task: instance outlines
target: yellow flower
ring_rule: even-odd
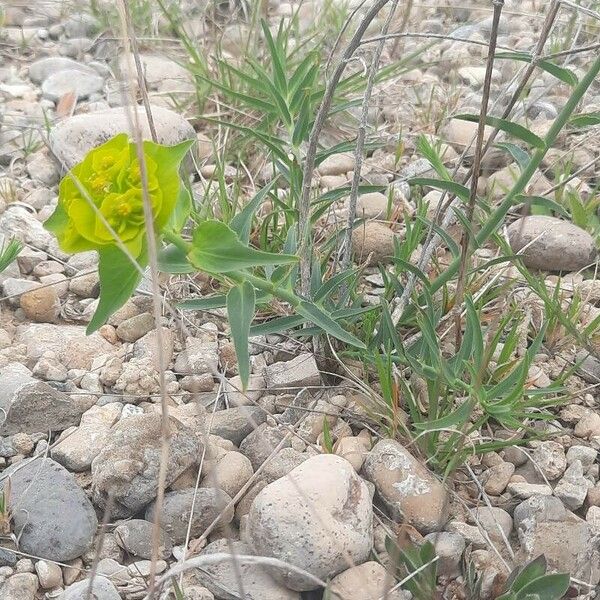
[[[77,165],[62,180],[59,187],[59,201],[55,211],[45,224],[46,228],[55,234],[62,250],[69,253],[91,250],[97,250],[117,244],[117,238],[122,242],[133,257],[138,258],[143,252],[146,228],[141,167],[137,156],[135,144],[131,143],[126,134],[121,134],[89,152],[83,161]],[[192,142],[184,142],[175,146],[164,146],[147,141],[143,143],[144,151],[145,176],[153,217],[153,225],[157,233],[161,232],[167,224],[175,207],[181,188],[179,166]]]

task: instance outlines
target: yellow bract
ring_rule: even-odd
[[[117,244],[117,238],[124,244],[130,254],[136,258],[142,253],[145,239],[145,227],[142,172],[134,144],[130,142],[126,134],[120,134],[88,153],[84,160],[73,168],[60,182],[58,207],[45,224],[46,228],[55,233],[62,251],[70,253],[92,250],[100,250],[108,245]],[[175,206],[180,189],[179,165],[190,145],[188,142],[170,147],[144,141],[145,178],[152,211],[155,230],[159,232],[164,228]]]

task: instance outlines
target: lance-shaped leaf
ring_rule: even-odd
[[[528,129],[519,124],[500,118],[487,115],[485,118],[485,124],[496,128],[507,133],[520,140],[536,148],[545,149],[545,143],[541,138]],[[453,116],[455,119],[478,123],[480,118],[479,115],[469,114],[461,114]]]
[[[232,272],[258,266],[292,263],[298,260],[296,256],[284,254],[276,254],[257,250],[242,243],[234,231],[222,222],[211,220],[204,222],[197,226],[193,234],[192,247],[188,255],[189,262],[198,269],[211,273],[218,274]]]
[[[254,288],[249,282],[245,281],[240,284],[229,291],[227,295],[227,308],[231,331],[231,335],[233,340],[237,358],[239,375],[242,383],[243,391],[247,388],[250,372],[249,343],[248,341],[249,337],[250,327],[255,311],[255,304],[256,300]]]
[[[100,291],[99,304],[86,330],[87,334],[91,334],[107,322],[108,318],[124,305],[134,292],[141,279],[140,270],[118,246],[109,245],[99,251],[99,272]],[[144,250],[138,260],[139,267],[144,268],[147,262],[146,254]]]

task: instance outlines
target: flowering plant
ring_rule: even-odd
[[[180,235],[191,211],[191,197],[181,178],[180,165],[193,142],[186,141],[174,146],[165,146],[147,141],[143,141],[143,162],[139,160],[136,145],[123,133],[93,149],[64,177],[59,186],[59,199],[55,210],[44,226],[55,235],[63,252],[72,253],[96,250],[99,257],[100,296],[97,308],[87,328],[89,334],[102,326],[134,293],[148,260],[148,232],[144,202],[146,194],[151,209],[153,229],[159,242],[158,255],[159,269],[171,273],[206,272],[229,289],[225,296],[184,302],[180,307],[203,311],[207,301],[214,306],[226,306],[237,356],[240,376],[244,387],[249,379],[250,367],[248,341],[257,303],[264,303],[275,297],[289,304],[298,315],[299,323],[310,321],[334,337],[356,346],[365,347],[360,341],[342,328],[322,306],[296,295],[293,289],[297,258],[294,254],[295,246],[291,243],[287,254],[266,252],[249,246],[249,238],[254,213],[270,191],[269,186],[260,191],[228,224],[215,220],[194,223],[190,242]],[[164,248],[161,240],[169,243]]]
[[[98,308],[88,328],[88,333],[98,329],[131,295],[140,281],[142,271],[147,263],[146,222],[144,212],[144,187],[142,183],[142,171],[135,144],[131,142],[126,134],[119,134],[88,153],[82,162],[73,167],[60,183],[58,204],[53,214],[45,223],[45,227],[56,235],[60,247],[66,254],[95,250],[99,253],[100,297]],[[145,140],[143,147],[146,189],[151,207],[154,231],[160,236],[169,225],[178,205],[189,208],[190,195],[182,184],[179,172],[181,163],[193,142],[186,141],[174,146],[166,146]]]

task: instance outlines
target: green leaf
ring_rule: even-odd
[[[254,287],[249,282],[245,281],[230,290],[227,295],[227,308],[231,331],[237,358],[239,375],[241,380],[243,391],[247,388],[250,372],[249,344],[248,341],[251,323],[254,316],[255,310],[256,299]]]
[[[281,52],[273,38],[267,22],[263,19],[261,19],[261,25],[270,53],[273,66],[274,80],[282,96],[287,96],[287,82],[284,65],[284,58],[282,58]]]
[[[600,111],[593,111],[595,112],[585,113],[573,116],[569,121],[569,126],[576,128],[583,128],[600,124]]]
[[[496,147],[506,150],[516,161],[521,171],[525,170],[530,160],[530,155],[524,150],[518,146],[514,144],[507,142],[500,142],[495,144]]]
[[[139,270],[121,250],[118,246],[108,245],[99,250],[99,265],[98,269],[100,285],[100,294],[98,306],[86,330],[88,335],[94,332],[107,322],[110,316],[123,306],[133,293],[141,280],[141,275]],[[145,248],[138,260],[139,267],[143,269],[147,263]]]
[[[560,600],[569,588],[570,582],[570,575],[562,573],[556,573],[542,576],[532,581],[521,588],[517,595],[517,600],[523,600],[528,597],[535,598],[538,600]]]
[[[296,312],[312,322],[330,335],[357,348],[366,349],[365,344],[353,335],[342,328],[330,315],[317,305],[308,301],[302,300],[295,308]]]
[[[252,327],[250,334],[252,337],[260,335],[264,335],[283,332],[303,324],[306,320],[303,316],[295,315],[290,316],[278,317]]]
[[[522,203],[532,207],[541,207],[545,212],[537,214],[551,214],[552,211],[565,217],[568,219],[570,217],[568,211],[560,204],[550,198],[538,196],[532,196],[520,195],[515,198],[516,202]]]
[[[445,429],[458,429],[467,422],[473,411],[473,401],[469,400],[463,402],[455,411],[438,419],[426,421],[418,423],[414,423],[414,428],[419,431],[429,431]]]
[[[217,274],[243,270],[251,267],[292,263],[296,262],[298,258],[292,255],[267,253],[253,248],[242,243],[233,230],[223,223],[215,220],[208,220],[198,225],[193,234],[192,248],[188,255],[188,259],[196,268],[211,273]]]
[[[445,180],[451,180],[450,174],[444,165],[443,161],[437,151],[433,147],[424,135],[420,135],[417,142],[417,148],[420,154],[429,161],[439,177]]]
[[[547,563],[545,556],[541,554],[525,565],[522,569],[516,568],[510,575],[506,583],[506,588],[515,592],[519,591],[529,582],[542,576],[546,573]]]
[[[418,185],[431,187],[445,191],[446,191],[466,202],[469,198],[470,193],[468,188],[453,181],[419,177],[417,178],[409,179],[408,182],[411,185]]]
[[[571,86],[576,86],[578,83],[578,77],[570,70],[559,66],[547,60],[541,60],[536,63],[537,66],[543,70],[549,73],[561,81]],[[496,53],[495,58],[498,59],[510,59],[530,63],[533,57],[529,52],[508,52],[504,52]]]
[[[21,242],[15,239],[11,239],[7,245],[0,250],[0,273],[7,269],[10,264],[15,260],[22,249],[22,245]]]
[[[504,119],[487,115],[485,119],[485,123],[507,133],[536,148],[541,149],[545,149],[545,143],[540,137],[521,125]],[[478,123],[479,121],[479,115],[469,114],[461,114],[453,116],[455,119]]]
[[[227,303],[227,299],[226,295],[214,295],[203,298],[192,299],[184,301],[176,306],[182,310],[196,310],[200,311],[207,310],[211,310],[219,308],[226,307]]]
[[[271,190],[276,182],[277,176],[266,185],[245,205],[243,209],[232,218],[229,224],[230,228],[235,232],[243,243],[248,243],[250,236],[252,220],[256,211],[265,200]]]
[[[171,244],[158,250],[158,267],[161,272],[174,274],[189,273],[194,272],[194,269],[188,260],[186,255],[181,249],[174,245]]]
[[[327,453],[332,454],[333,452],[333,442],[330,428],[329,423],[327,419],[327,416],[323,416],[323,437],[324,447]]]
[[[168,223],[166,227],[176,233],[180,233],[187,221],[191,213],[192,205],[192,198],[190,192],[186,187],[182,185],[179,192],[175,206]]]

